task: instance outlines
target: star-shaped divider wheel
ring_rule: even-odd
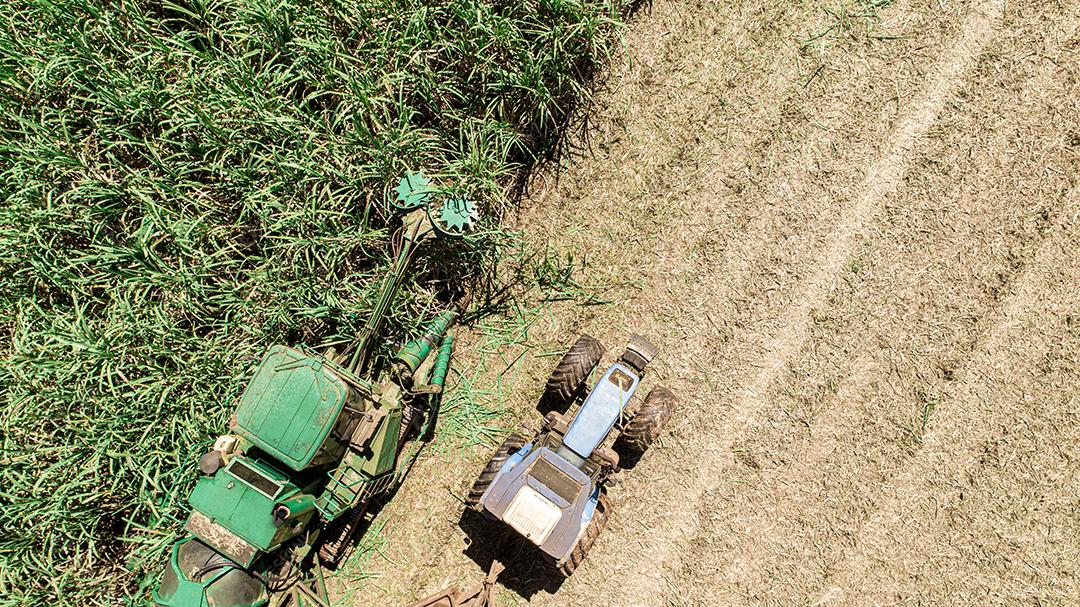
[[[469,199],[461,197],[447,199],[442,206],[440,213],[440,220],[447,230],[462,233],[470,231],[479,219],[479,214],[474,203]]]
[[[420,172],[415,173],[407,172],[405,176],[401,178],[399,184],[395,189],[397,196],[395,206],[405,210],[409,210],[416,209],[424,203],[427,197],[433,193],[429,180]]]

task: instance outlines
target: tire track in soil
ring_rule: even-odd
[[[735,244],[725,250],[725,263],[720,266],[690,268],[690,272],[709,271],[711,280],[722,274],[729,276],[719,279],[720,284],[704,282],[696,291],[690,284],[681,284],[681,276],[664,276],[658,280],[668,282],[669,299],[678,301],[678,306],[665,306],[663,292],[653,297],[644,297],[645,312],[652,322],[636,323],[653,331],[666,323],[673,334],[682,334],[687,337],[675,343],[668,342],[666,351],[675,358],[673,366],[686,366],[694,362],[708,361],[705,366],[732,369],[732,375],[742,372],[732,365],[741,365],[752,351],[760,347],[758,336],[776,329],[769,324],[782,308],[790,284],[771,284],[783,281],[782,273],[797,277],[804,272],[802,257],[810,258],[815,246],[825,235],[838,214],[828,199],[818,207],[803,211],[787,209],[786,203],[777,205],[775,199],[769,204],[776,205],[751,217],[748,224],[739,225],[725,236]],[[726,349],[718,362],[708,350],[710,343],[691,352],[687,349],[700,345],[701,327],[714,320],[708,308],[686,309],[696,302],[724,305],[728,299],[739,299],[744,293],[779,292],[777,303],[771,295],[758,301],[753,294],[743,299],[748,302],[743,310],[736,310],[734,315],[743,317],[734,323],[741,331],[728,341],[737,343]],[[715,419],[725,412],[716,410],[721,406],[731,407],[729,402],[708,403],[686,403],[684,410],[689,410],[678,425],[676,435],[681,430],[695,433],[687,439],[692,443],[699,439],[705,439],[706,445],[693,445],[687,450],[710,449],[707,439],[715,425]],[[698,234],[681,226],[664,226],[662,234],[654,234],[650,245],[672,243],[678,248],[693,243]],[[644,484],[648,489],[643,496],[646,503],[641,505],[647,510],[654,505],[672,503],[672,496],[658,496],[654,488]],[[593,581],[611,584],[610,580],[623,580],[631,577],[620,570],[609,576],[586,574],[586,588]],[[657,452],[651,459],[664,458],[660,463],[648,467],[681,470],[688,460],[676,461]],[[709,381],[699,377],[692,381],[681,381],[682,394],[690,394]],[[584,601],[573,589],[582,585],[572,581],[571,588],[560,591],[560,601]],[[711,214],[699,206],[695,218],[702,224],[708,225],[724,213]],[[651,561],[651,556],[646,548],[639,545],[634,556],[637,562]],[[755,157],[777,137],[771,136],[757,143],[752,152]],[[666,252],[664,261],[685,256],[685,249],[675,248]],[[650,276],[664,273],[668,268],[643,267],[642,274]],[[682,480],[677,473],[668,475],[662,483],[676,485]],[[716,194],[725,205],[732,193],[712,190],[705,193]],[[818,199],[843,198],[837,190],[823,196],[814,191]],[[763,266],[778,276],[760,276]],[[643,484],[631,479],[635,492],[640,492]],[[632,226],[622,236],[629,236],[642,226]],[[686,202],[677,200],[663,200],[664,204],[677,205]],[[626,536],[626,529],[615,529],[616,533]],[[691,475],[699,471],[693,467],[685,471]],[[746,233],[753,233],[752,241],[745,237]],[[622,589],[612,588],[616,595]],[[634,271],[629,266],[622,271]],[[706,426],[699,428],[704,418]],[[721,388],[722,394],[731,391]],[[784,199],[784,192],[776,196]],[[752,172],[749,163],[746,171]],[[711,404],[698,408],[699,404]],[[581,243],[585,249],[588,243]],[[717,168],[710,164],[709,169]],[[748,179],[754,181],[752,174]]]
[[[761,359],[761,347],[775,344],[782,327],[774,326],[793,292],[805,302],[805,276],[813,275],[814,254],[839,218],[848,193],[822,183],[829,175],[820,175],[811,194],[820,205],[788,209],[792,191],[761,192],[761,180],[771,177],[766,156],[781,138],[790,99],[801,86],[796,43],[790,40],[828,4],[766,7],[747,1],[736,5],[735,15],[695,17],[693,11],[719,11],[719,3],[656,3],[668,29],[646,34],[646,54],[674,63],[674,68],[634,66],[631,86],[648,94],[604,133],[598,160],[573,169],[564,186],[543,186],[528,206],[536,207],[547,231],[553,241],[573,251],[586,251],[603,241],[601,256],[617,259],[597,274],[617,284],[625,275],[642,274],[649,283],[615,307],[558,312],[560,324],[538,328],[535,346],[542,351],[563,343],[581,324],[593,329],[617,321],[600,335],[611,346],[629,329],[661,331],[665,357],[653,374],[686,395],[710,382],[720,395],[754,383],[747,360]],[[716,473],[731,457],[730,451],[709,444],[711,434],[739,435],[718,419],[735,407],[730,398],[696,398],[685,402],[671,440],[665,440],[628,482],[630,490],[643,492],[644,503],[615,516],[587,564],[553,597],[536,596],[538,604],[588,604],[621,596],[630,599],[611,604],[662,604],[665,596],[677,598],[681,590],[660,579],[643,595],[625,586],[633,568],[649,568],[651,537],[637,534],[634,525],[659,503],[678,513],[699,508],[708,490],[694,494],[699,477],[688,488],[679,472]],[[475,582],[477,567],[460,555],[455,524],[430,525],[435,535],[419,533],[412,548],[396,533],[388,546],[389,572],[357,605],[388,597],[416,596],[454,579]],[[419,472],[412,492],[406,488],[388,510],[410,507],[421,512],[400,518],[402,527],[427,526],[434,513],[461,511],[456,502],[429,490],[432,476],[454,490],[465,488],[476,472],[465,465],[461,471]],[[717,62],[706,47],[720,40],[735,46],[735,60]],[[661,519],[656,528],[677,542],[696,531]],[[525,362],[525,372],[541,383],[550,360]],[[711,333],[719,307],[729,310],[736,321]],[[516,394],[512,405],[528,418],[533,394]],[[669,260],[680,260],[688,254],[702,253],[692,268],[673,267]],[[701,368],[731,370],[719,387]],[[700,370],[697,377],[679,377],[671,368],[682,365]],[[643,226],[627,207],[658,221],[656,226]],[[567,232],[592,225],[599,233],[591,238]],[[612,308],[638,305],[638,318]],[[728,89],[747,92],[738,99],[721,99]],[[635,256],[640,246],[651,252],[641,265]],[[693,282],[695,273],[707,274],[715,283]],[[667,21],[666,9],[684,11],[676,18]],[[703,132],[695,141],[685,135],[696,128]],[[754,204],[769,196],[773,199],[764,209]],[[629,555],[620,545],[637,540]],[[587,213],[574,208],[585,201],[591,206]],[[760,29],[748,32],[748,24],[761,21]]]
[[[661,581],[665,572],[679,570],[679,547],[700,526],[699,513],[715,483],[712,474],[734,463],[732,452],[737,437],[746,433],[769,404],[762,397],[790,359],[797,355],[808,338],[812,311],[822,305],[836,276],[853,251],[856,238],[880,210],[884,198],[894,190],[906,171],[912,148],[932,125],[942,107],[994,31],[993,12],[1000,13],[1002,2],[992,1],[978,3],[963,21],[959,38],[937,61],[928,77],[925,89],[897,123],[884,151],[871,166],[855,197],[840,213],[835,230],[828,238],[811,274],[801,282],[796,298],[782,313],[777,324],[780,328],[765,344],[766,355],[753,366],[759,369],[741,389],[730,419],[715,437],[712,448],[700,454],[695,463],[699,472],[688,487],[681,487],[685,505],[661,523],[652,536],[641,539],[641,552],[650,555],[627,575],[624,590],[612,599],[616,605],[662,605],[667,599],[667,589]]]
[[[781,275],[798,276],[806,272],[816,245],[825,238],[840,212],[831,202],[836,189],[823,195],[812,189],[814,196],[825,201],[817,208],[791,210],[774,199],[767,203],[773,207],[763,209],[708,243],[721,245],[723,263],[713,265],[705,258],[700,266],[674,268],[674,272],[708,273],[708,280],[697,283],[669,273],[668,260],[685,258],[686,248],[716,224],[723,224],[722,215],[736,206],[726,206],[732,197],[743,197],[752,209],[758,198],[741,193],[712,189],[695,181],[690,206],[695,222],[688,226],[670,222],[651,235],[648,245],[657,247],[657,258],[641,268],[631,250],[613,257],[631,260],[618,265],[618,272],[638,272],[653,279],[650,286],[662,290],[659,294],[643,288],[642,313],[646,319],[633,322],[641,331],[668,331],[664,361],[675,367],[691,368],[695,362],[707,367],[735,369],[761,347],[760,336],[776,329],[770,324],[783,308],[787,292],[795,286]],[[649,547],[630,530],[620,527],[618,507],[614,524],[605,535],[638,544],[632,556],[605,563],[599,553],[590,570],[579,572],[553,601],[559,604],[587,603],[590,596],[624,593],[623,583],[634,575],[618,569],[630,563],[652,562]],[[720,400],[684,403],[676,434],[692,433],[687,451],[712,448],[707,444],[723,412],[716,409],[732,403]],[[656,507],[697,507],[680,501],[682,474],[668,474],[661,482],[669,491],[664,495],[635,472],[623,493],[634,493],[641,513]],[[736,343],[718,355],[701,333],[713,320],[714,306],[726,306],[730,299],[741,299],[747,302],[743,309],[733,312],[741,331],[729,340]],[[672,455],[661,451],[651,454],[645,472],[658,469],[685,471],[688,478],[699,472],[696,461],[685,453]],[[676,377],[674,387],[686,397],[700,391],[708,379]],[[778,138],[774,134],[758,140],[746,153],[756,158]],[[646,226],[633,225],[613,239],[612,247],[640,230],[645,234]],[[718,213],[701,203],[715,195],[724,205]],[[730,171],[731,160],[706,165],[709,171]],[[662,200],[668,208],[687,204],[686,200]],[[746,164],[747,173],[770,170]],[[757,293],[776,291],[778,296],[757,297]],[[606,323],[594,320],[590,325],[603,327]],[[743,128],[754,131],[756,126],[748,122]],[[725,388],[716,391],[727,394],[734,390]],[[641,171],[646,180],[652,174],[645,170]],[[794,196],[791,191],[779,198]],[[646,524],[655,521],[646,515]],[[579,198],[589,200],[588,192]],[[756,187],[748,184],[741,191]],[[586,251],[588,243],[579,243]]]
[[[1080,537],[1068,530],[1080,508],[1075,489],[1080,485],[1080,399],[1075,390],[1080,380],[1080,317],[1080,255],[1080,186],[1068,193],[1061,217],[1024,271],[1017,287],[985,334],[960,383],[948,393],[918,456],[887,488],[889,498],[860,529],[854,547],[837,568],[840,579],[821,592],[815,604],[879,604],[932,600],[945,604],[1066,604],[1080,600]],[[975,571],[949,572],[950,563],[976,563]]]
[[[1024,183],[1045,166],[1068,173],[1076,168],[1062,142],[1069,139],[1068,111],[1047,112],[1048,107],[1069,97],[1062,66],[1068,42],[1044,50],[1032,41],[1033,32],[1049,32],[1062,15],[1052,14],[1023,30],[1027,38],[1009,41],[1014,53],[1038,54],[1043,67],[1009,89],[1009,58],[984,66],[984,76],[964,98],[979,100],[965,110],[975,116],[937,129],[947,133],[965,133],[971,141],[942,139],[939,146],[921,150],[917,162],[932,174],[940,158],[942,177],[922,185],[927,197],[889,203],[891,217],[921,213],[916,207],[943,210],[873,235],[854,257],[869,265],[870,279],[857,287],[837,287],[825,310],[814,310],[814,335],[781,379],[769,388],[772,420],[739,448],[753,472],[735,483],[721,483],[712,494],[722,496],[706,508],[705,523],[687,550],[694,555],[679,576],[688,579],[707,573],[725,580],[700,591],[696,604],[732,591],[729,600],[774,601],[784,605],[829,574],[830,564],[848,543],[847,529],[858,526],[891,474],[916,452],[913,438],[896,431],[918,414],[922,399],[933,398],[947,382],[935,373],[973,356],[977,337],[994,318],[1010,282],[1024,271],[1035,251],[1026,240],[1040,240],[1061,208],[1025,209],[1021,190],[1042,199],[1061,200],[1053,191],[1064,179],[1051,180],[1043,187]],[[988,289],[970,287],[961,259],[977,259],[982,274],[995,274]],[[922,369],[913,368],[897,350],[918,351],[932,378]],[[942,197],[935,186],[947,188],[960,175],[972,175],[975,180]],[[926,234],[925,245],[903,243],[906,234]],[[903,394],[881,390],[893,381],[905,387]],[[984,77],[1005,70],[1004,82]],[[1028,100],[1019,111],[1011,111],[1016,99]],[[996,94],[990,106],[979,90]],[[990,126],[979,122],[987,115],[997,117]],[[803,416],[804,430],[792,413]],[[1015,165],[998,172],[1002,162]],[[988,142],[979,133],[995,134]],[[963,151],[976,150],[969,159]]]
[[[613,160],[618,166],[635,168],[655,178],[652,188],[677,196],[688,192],[697,200],[722,197],[725,204],[710,214],[708,220],[680,226],[684,229],[680,239],[722,241],[715,233],[716,224],[727,223],[720,217],[728,213],[753,226],[770,223],[770,212],[753,213],[749,202],[737,195],[747,178],[731,174],[727,180],[737,184],[722,191],[701,185],[701,174],[750,163],[755,151],[774,138],[773,134],[760,135],[761,124],[771,125],[770,132],[780,120],[781,105],[757,103],[760,98],[784,98],[799,87],[795,56],[798,47],[791,40],[801,26],[821,13],[815,4],[763,6],[752,0],[725,6],[724,16],[701,20],[695,13],[718,14],[718,2],[656,4],[654,11],[666,15],[671,8],[675,17],[656,30],[646,30],[643,40],[634,40],[635,54],[655,58],[656,67],[637,65],[617,77],[640,81],[650,93],[634,111],[656,117],[650,124],[640,122],[630,125],[646,132],[606,133],[593,139],[617,139],[622,136],[671,139],[674,146],[691,129],[737,132],[723,141],[708,139],[697,141],[699,155],[707,161],[677,182],[663,164],[685,158],[689,151],[679,148],[674,159],[651,156]],[[366,588],[362,595],[383,598],[401,594],[422,595],[458,578],[469,584],[475,576],[474,566],[458,558],[457,525],[431,525],[435,533],[393,538],[382,556],[389,565],[381,580]],[[433,496],[426,486],[432,476],[446,478],[446,472],[432,473],[433,459],[408,478],[398,498],[391,503],[385,516],[397,526],[427,525],[435,512],[461,510],[451,495]],[[703,73],[700,62],[712,62],[714,40],[729,41],[736,48],[734,61]],[[541,336],[541,350],[561,346],[577,324],[571,320],[556,329],[558,336]],[[728,113],[717,112],[720,95],[730,87],[741,92],[738,100],[730,100]],[[525,418],[532,417],[532,396],[511,395]],[[527,206],[543,210],[549,190],[541,188]],[[446,482],[471,484],[473,470],[467,467]],[[532,372],[540,386],[549,361],[543,358]],[[586,190],[580,198],[606,200],[610,192]],[[747,73],[772,73],[768,78],[740,80]],[[613,240],[626,235],[628,242],[636,241],[633,227],[628,234],[609,233]],[[789,225],[760,226],[765,232],[791,229]],[[733,226],[726,236],[736,242],[741,232]],[[605,206],[617,212],[621,202],[608,200]],[[702,210],[680,199],[685,208],[696,213]],[[403,513],[398,504],[408,504],[413,513]],[[661,89],[669,91],[668,96],[652,94]],[[682,115],[671,106],[689,111]],[[751,255],[761,254],[746,246]],[[665,63],[678,64],[670,70]],[[627,271],[635,264],[626,262]]]

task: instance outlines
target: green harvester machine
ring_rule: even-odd
[[[477,220],[476,208],[467,198],[440,195],[422,174],[410,173],[400,180],[392,206],[399,221],[392,233],[394,259],[363,330],[351,346],[319,352],[277,345],[266,352],[241,396],[226,433],[199,460],[201,475],[189,499],[191,510],[183,537],[174,544],[159,587],[152,593],[153,602],[162,607],[258,607],[266,605],[327,606],[322,566],[337,567],[364,521],[369,505],[395,490],[412,458],[405,446],[432,438],[440,399],[453,348],[453,327],[466,305],[463,298],[435,317],[418,338],[401,347],[390,359],[375,356],[383,322],[421,243],[432,238],[464,236]]]

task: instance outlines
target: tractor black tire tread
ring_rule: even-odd
[[[366,508],[366,504],[352,507],[328,525],[319,536],[319,559],[321,564],[331,570],[335,570],[349,553],[353,537],[363,521]]]
[[[480,500],[488,489],[503,465],[511,454],[521,449],[526,443],[526,439],[517,433],[511,433],[503,442],[491,457],[471,488],[466,498],[466,505],[474,509],[479,509]]]
[[[623,467],[633,467],[658,437],[675,410],[677,401],[675,395],[667,388],[657,387],[650,392],[639,409],[623,429],[613,446],[619,456]]]
[[[582,334],[567,351],[546,381],[545,391],[538,408],[543,416],[552,411],[564,413],[584,386],[590,374],[599,362],[604,352],[604,347],[598,340],[587,334]]]
[[[610,510],[610,503],[606,494],[601,492],[598,497],[596,509],[585,530],[573,548],[567,560],[556,568],[563,577],[570,577],[582,563],[586,557],[605,526]]]

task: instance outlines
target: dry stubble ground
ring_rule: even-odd
[[[664,350],[648,381],[669,385],[682,399],[667,437],[612,495],[615,505],[609,525],[581,571],[557,589],[538,567],[516,567],[503,576],[500,605],[528,600],[539,605],[870,604],[1075,604],[1080,602],[1080,288],[1080,30],[1078,2],[995,0],[967,3],[903,0],[877,8],[855,3],[735,1],[726,3],[657,1],[634,21],[628,37],[628,62],[614,68],[597,109],[590,149],[558,180],[539,180],[519,222],[532,242],[575,254],[585,265],[580,275],[614,304],[586,307],[559,304],[535,320],[524,343],[507,350],[502,397],[514,417],[528,419],[552,359],[542,356],[586,330],[616,350],[629,331],[651,336]],[[491,450],[479,448],[423,459],[381,518],[386,540],[379,554],[334,582],[344,604],[402,604],[447,584],[478,582],[491,551],[472,547],[459,525],[462,495]],[[481,356],[473,352],[458,367],[475,369]],[[497,372],[472,377],[494,388]],[[474,333],[464,340],[476,348],[485,337]]]

